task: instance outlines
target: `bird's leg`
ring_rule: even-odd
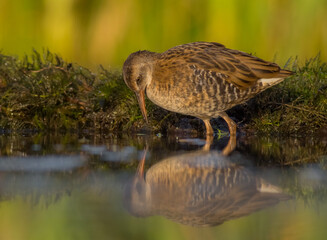
[[[206,142],[202,149],[206,151],[209,151],[210,149],[210,147],[213,141],[213,130],[210,123],[210,120],[203,120],[205,124],[206,130]]]
[[[230,135],[230,137],[228,143],[222,151],[222,155],[226,156],[228,155],[235,149],[236,145],[236,135]]]
[[[210,147],[213,141],[213,135],[206,135],[206,142],[204,146],[203,145],[202,150],[207,151],[211,150],[210,149]]]
[[[211,126],[210,121],[208,118],[207,120],[203,120],[206,128],[206,135],[208,136],[209,135],[213,135],[213,130]]]
[[[224,149],[223,148],[222,154],[225,156],[229,155],[235,148],[236,146],[236,124],[230,117],[229,119],[228,115],[224,112],[219,115],[227,122],[230,134],[230,137],[228,143]]]
[[[234,135],[236,135],[236,123],[230,118],[229,117],[225,112],[223,112],[219,114],[226,122],[228,125],[229,131],[231,136]]]

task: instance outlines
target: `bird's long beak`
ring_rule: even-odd
[[[138,167],[137,168],[137,176],[144,179],[144,167],[146,158],[147,150],[148,152],[148,148],[147,146],[144,150],[142,158],[139,163]]]
[[[148,123],[147,114],[145,106],[144,91],[144,90],[141,91],[136,93],[137,99],[142,113],[143,117],[146,122],[147,123]]]

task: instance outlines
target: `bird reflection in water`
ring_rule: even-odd
[[[198,150],[193,152],[167,158],[152,166],[144,173],[144,166],[146,151],[138,166],[137,173],[125,190],[125,206],[132,215],[139,217],[146,217],[154,215],[161,215],[169,219],[186,225],[199,226],[215,226],[221,224],[226,221],[244,216],[282,201],[290,199],[289,195],[282,193],[281,189],[264,181],[262,178],[257,177],[246,167],[233,163],[227,158],[215,151]]]

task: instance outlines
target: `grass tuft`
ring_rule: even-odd
[[[320,61],[320,58],[318,54],[316,57],[305,62],[304,66],[299,66],[295,58],[291,67],[295,74],[291,77],[286,79],[281,83],[267,90],[248,102],[243,108],[243,119],[245,123],[245,129],[253,131],[260,134],[281,135],[303,135],[314,134],[321,130],[326,132],[327,122],[327,64]],[[287,62],[290,66],[290,61]]]
[[[138,131],[146,128],[134,94],[127,87],[124,82],[120,71],[106,69],[100,65],[96,74],[81,66],[63,61],[61,57],[48,51],[41,53],[34,51],[31,55],[21,59],[11,56],[0,54],[0,128],[7,130],[28,130],[46,131],[50,130],[61,131],[85,129],[91,131]],[[307,61],[303,66],[299,66],[296,59],[287,61],[286,66],[297,73],[278,85],[262,93],[247,103],[229,110],[230,116],[234,117],[245,131],[265,134],[290,135],[300,135],[326,131],[327,121],[327,64],[320,61],[319,55]],[[172,129],[203,129],[201,121],[188,117],[166,111],[146,100],[147,108],[150,122],[149,126],[152,131],[166,132]]]

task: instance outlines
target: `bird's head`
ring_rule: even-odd
[[[126,84],[136,95],[144,118],[147,123],[147,115],[145,105],[144,97],[146,88],[150,83],[152,79],[152,73],[153,61],[155,53],[147,51],[139,51],[129,55],[125,62],[123,66],[123,77]]]
[[[151,193],[151,186],[147,182],[145,176],[144,167],[147,151],[147,147],[144,152],[143,156],[139,163],[137,170],[137,174],[134,176],[133,180],[128,183],[125,188],[124,203],[125,208],[129,211],[132,215],[140,217],[145,217],[151,215],[152,200]]]

